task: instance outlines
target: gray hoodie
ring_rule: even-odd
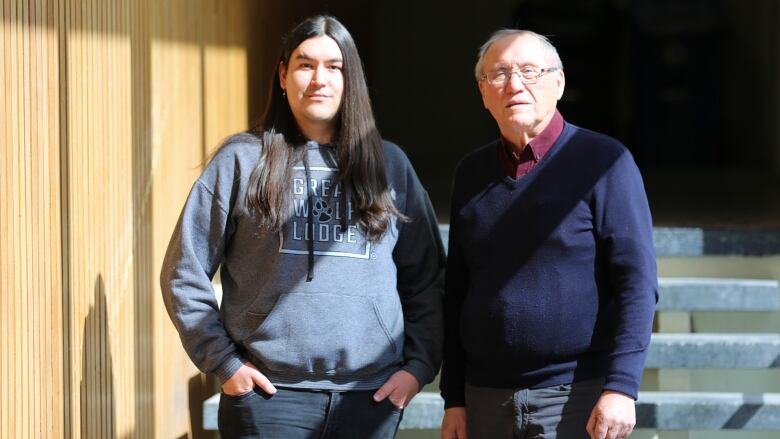
[[[335,390],[365,390],[378,388],[393,373],[403,368],[415,376],[421,385],[433,380],[440,365],[443,324],[441,275],[444,262],[443,250],[432,205],[406,156],[395,144],[384,142],[385,166],[394,202],[399,211],[411,219],[410,223],[392,220],[386,234],[377,242],[368,242],[357,225],[356,213],[350,208],[336,183],[337,169],[329,147],[308,142],[309,188],[303,164],[295,164],[290,185],[293,204],[290,217],[280,232],[262,230],[245,200],[249,177],[260,156],[261,142],[255,135],[243,134],[231,138],[216,154],[192,188],[170,242],[162,267],[161,285],[166,308],[192,361],[205,373],[214,373],[224,383],[248,360],[278,386]],[[211,281],[219,266],[223,291],[221,306],[217,302]],[[307,282],[307,271],[312,269],[313,279]]]

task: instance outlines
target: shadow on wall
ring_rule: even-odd
[[[81,436],[91,438],[116,438],[115,427],[116,423],[114,390],[113,385],[113,367],[111,354],[104,281],[99,274],[94,284],[94,304],[90,307],[84,323],[83,338],[81,383],[79,387],[81,406],[80,414]]]

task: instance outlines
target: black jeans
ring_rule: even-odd
[[[374,391],[329,392],[278,388],[275,395],[269,396],[256,387],[252,392],[238,396],[221,395],[218,414],[218,423],[220,435],[224,439],[240,438],[307,439],[323,438],[334,439],[364,439],[373,438],[377,439],[394,438],[402,417],[402,411],[396,407],[387,399],[379,403],[373,401]]]

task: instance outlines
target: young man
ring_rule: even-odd
[[[397,430],[403,408],[425,383],[431,382],[438,370],[443,327],[440,281],[444,260],[436,219],[427,195],[404,153],[395,145],[382,141],[375,126],[360,59],[349,32],[333,17],[322,16],[310,18],[293,29],[284,42],[267,109],[262,121],[252,132],[235,136],[219,149],[193,187],[172,238],[163,265],[161,281],[166,307],[193,362],[204,372],[216,374],[223,384],[218,419],[221,437],[304,438],[391,438]],[[219,307],[211,285],[212,277],[220,265],[223,296]]]
[[[446,404],[441,438],[622,438],[631,433],[635,422],[634,406],[649,341],[657,293],[656,270],[651,218],[640,174],[629,152],[615,139],[566,123],[555,107],[564,92],[565,78],[558,53],[546,38],[530,31],[506,30],[495,33],[481,48],[475,72],[483,102],[497,123],[501,137],[465,157],[459,165],[454,181],[445,300],[445,355],[440,388]]]

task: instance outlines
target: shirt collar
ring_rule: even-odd
[[[564,120],[560,112],[556,109],[550,121],[540,134],[535,137],[526,145],[520,153],[516,152],[512,145],[501,135],[501,143],[510,158],[516,164],[529,160],[540,161],[546,154],[557,140],[563,130]]]

